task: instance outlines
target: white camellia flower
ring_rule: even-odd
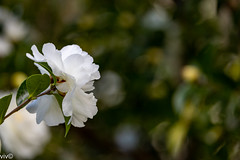
[[[22,109],[17,112],[4,121],[4,123],[0,125],[0,138],[2,142],[2,146],[7,153],[12,153],[16,159],[32,159],[43,151],[44,147],[48,142],[50,139],[51,135],[48,127],[43,123],[38,125],[35,121],[36,117],[35,115],[29,115],[29,114],[26,109]],[[14,92],[11,102],[9,106],[8,113],[17,107],[16,105],[16,101],[15,99],[16,95]],[[7,94],[6,92],[1,92],[0,90],[0,97],[1,97]]]
[[[88,118],[92,118],[98,112],[96,104],[97,100],[92,93],[88,93],[94,89],[93,84],[95,80],[100,78],[100,74],[98,70],[99,66],[93,63],[93,59],[88,53],[84,51],[77,45],[69,45],[64,47],[58,51],[52,43],[43,44],[42,55],[34,44],[32,47],[33,56],[27,53],[27,57],[31,59],[36,62],[46,62],[51,68],[53,73],[58,79],[56,86],[58,91],[64,96],[62,104],[62,109],[64,116],[71,117],[69,121],[73,126],[79,127],[83,127]],[[57,101],[53,95],[45,95],[35,100],[27,106],[27,110],[31,113],[37,113],[37,123],[39,123],[43,120],[49,125],[57,125],[64,122],[64,119]],[[47,73],[47,71],[39,65],[35,63],[35,64],[39,69],[42,74]]]

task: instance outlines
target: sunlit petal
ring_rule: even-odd
[[[88,92],[86,91],[91,91],[96,87],[93,86],[94,82],[95,81],[91,81],[87,83],[82,87],[83,91]]]
[[[32,51],[35,59],[35,61],[40,61],[38,62],[43,61],[45,60],[45,57],[40,53],[35,45],[34,44],[31,48]]]
[[[96,99],[93,95],[92,93],[88,94],[84,93],[83,90],[80,89],[76,89],[72,98],[73,114],[76,115],[81,115],[85,116],[89,118],[93,118],[94,114],[95,116],[97,112],[98,111],[96,105],[97,100]]]
[[[63,62],[67,57],[68,57],[74,54],[81,54],[82,53],[82,49],[77,45],[69,45],[64,47],[61,49],[62,57]]]
[[[38,99],[37,116],[37,121],[38,125],[43,119],[45,121],[47,125],[52,126],[57,125],[61,123],[64,123],[64,119],[61,111],[60,106],[59,106],[57,101],[53,95],[44,95]]]

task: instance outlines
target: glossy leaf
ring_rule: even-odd
[[[56,76],[52,73],[52,69],[50,67],[47,63],[48,62],[34,62],[38,64],[42,67],[47,70],[53,79],[54,85],[56,85],[57,80]]]
[[[48,75],[46,74],[42,75],[40,74],[36,74],[31,76],[26,80],[26,86],[27,90],[29,93],[29,98],[37,96],[39,94],[48,88],[50,84],[50,79]]]
[[[65,122],[65,137],[66,137],[70,129],[71,125],[71,123],[69,123],[69,121],[71,117],[68,117],[64,116]],[[54,94],[54,95],[58,102],[61,109],[62,112],[62,105],[63,97],[62,96],[58,94]]]
[[[24,80],[18,89],[16,97],[16,102],[17,106],[18,106],[24,102],[24,101],[28,99],[29,95],[26,85],[26,79],[25,82]]]

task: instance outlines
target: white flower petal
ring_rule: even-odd
[[[87,75],[91,75],[98,71],[99,67],[99,66],[93,63],[91,64],[82,65],[84,66],[81,68],[84,68],[85,72],[89,74]]]
[[[61,58],[61,53],[57,50],[56,50],[55,46],[51,43],[46,43],[48,44],[44,44],[43,49],[42,48],[43,53],[47,60],[48,65],[50,66],[53,72],[56,76],[60,76],[64,73],[62,73],[63,69],[63,66]]]
[[[47,56],[51,56],[54,52],[55,54],[56,49],[55,45],[51,43],[47,43],[43,45],[43,47],[42,51],[45,57],[46,56],[47,58]]]
[[[64,122],[64,119],[57,101],[53,95],[45,95],[41,97],[40,97],[37,99],[38,103],[37,102],[38,107],[37,112],[37,121],[38,125],[43,119],[45,121],[47,125],[52,126],[57,125]]]
[[[82,127],[86,126],[84,124],[84,120],[83,122],[80,118],[79,120],[79,117],[75,116],[74,117],[71,122],[71,124],[75,127]],[[86,118],[86,120],[87,120],[87,119]]]
[[[82,51],[81,54],[84,55],[88,55],[88,53],[84,51]]]
[[[63,67],[56,66],[61,63],[60,60],[58,64],[55,64],[57,63],[50,60],[46,60],[48,61],[48,64],[51,68],[54,75],[60,77],[64,75],[63,71],[62,70],[64,69],[59,69]]]
[[[75,75],[76,80],[75,84],[76,82],[77,86],[81,88],[83,86],[88,82],[90,81],[90,76],[91,76],[84,68],[80,68],[78,71],[78,74]]]
[[[94,97],[92,93],[88,94],[83,92],[83,90],[81,89],[75,89],[74,96],[73,94],[72,101],[73,111],[73,115],[81,115],[85,116],[89,118],[93,118],[94,114],[95,116],[98,110],[96,106],[96,102],[97,102],[96,98]],[[73,118],[74,120],[74,117]]]
[[[100,73],[101,72],[97,71],[92,74],[91,75],[90,80],[95,80],[100,79]]]
[[[57,83],[56,86],[58,90],[64,93],[68,92],[70,88],[67,82],[63,82],[65,83]]]
[[[83,91],[88,92],[86,91],[91,91],[96,87],[93,86],[94,82],[95,81],[91,81],[87,83],[82,87]]]
[[[36,120],[37,124],[40,124],[43,119],[44,119],[46,114],[49,109],[50,105],[51,102],[48,100],[47,96],[41,96],[43,97],[39,97],[37,101],[38,108],[36,114],[37,112],[36,116]]]
[[[62,57],[63,62],[67,57],[69,57],[70,55],[77,54],[81,54],[82,53],[82,49],[77,45],[69,45],[64,47],[61,49]]]
[[[65,80],[66,82],[57,83],[56,86],[58,90],[65,93],[69,91],[70,90],[72,90],[75,86],[75,78],[72,76],[68,74],[64,73],[64,76],[60,77],[61,78]]]
[[[34,44],[31,48],[31,49],[33,53],[34,58],[35,60],[33,61],[40,62],[45,61],[45,57],[40,53],[35,45]]]
[[[48,71],[38,64],[36,63],[33,64],[38,67],[38,68],[41,73],[42,74],[46,74],[50,75]]]
[[[71,116],[72,116],[73,109],[72,104],[72,97],[74,93],[75,87],[73,90],[69,91],[68,91],[63,100],[62,105],[63,114],[68,117]]]
[[[33,101],[29,103],[26,107],[27,111],[31,113],[36,113],[38,106],[39,108],[37,100],[33,100]]]
[[[86,63],[83,65],[87,65],[86,64],[89,65],[90,63],[90,66],[93,62],[93,58],[89,55],[88,56],[87,52],[85,52],[86,54],[84,56],[84,63]]]
[[[26,56],[30,59],[36,62],[42,62],[46,61],[44,56],[40,53],[35,45],[34,44],[31,48],[33,55],[33,57],[31,54],[27,53]]]
[[[79,73],[77,73],[78,69],[82,66],[79,64],[83,64],[84,60],[84,57],[81,55],[77,54],[73,54],[65,58],[64,62],[63,60],[65,72],[69,74],[74,76],[75,75]]]
[[[44,119],[45,123],[49,126],[55,126],[65,122],[62,111],[61,112],[60,106],[59,106],[57,101],[54,96],[51,95],[52,99],[52,102],[50,107],[49,108],[49,109],[46,114]]]
[[[27,53],[26,52],[26,56],[30,59],[34,61],[35,61],[35,59],[31,54]]]

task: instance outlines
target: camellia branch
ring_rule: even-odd
[[[30,102],[32,99],[28,99],[23,102],[23,103],[18,106],[16,107],[18,108],[16,108],[9,113],[4,117],[4,120],[10,116],[14,113],[18,111]]]
[[[21,109],[26,105],[33,100],[33,98],[29,98],[27,99],[13,110],[4,117],[4,120],[13,114]],[[52,87],[44,92],[43,92],[35,97],[36,98],[50,93],[50,92],[55,90],[56,88],[54,87],[56,86]]]

